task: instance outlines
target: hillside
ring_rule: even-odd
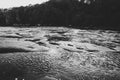
[[[73,27],[74,25],[74,28],[83,28],[88,27],[86,28],[104,29],[111,29],[118,30],[120,25],[120,1],[118,0],[80,0],[49,0],[48,2],[41,4],[31,5],[27,6],[15,7],[11,9],[1,9],[0,12],[0,25],[3,26],[16,26],[14,27],[21,26],[60,26]]]

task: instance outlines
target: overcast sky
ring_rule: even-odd
[[[38,4],[45,2],[49,0],[0,0],[0,8],[8,8],[13,7],[26,6],[30,4],[35,4],[40,3]]]

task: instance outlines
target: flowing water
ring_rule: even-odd
[[[120,76],[120,33],[116,31],[108,30],[86,30],[69,28],[61,27],[35,27],[30,28],[0,27],[0,80],[118,80],[120,79],[119,74]]]

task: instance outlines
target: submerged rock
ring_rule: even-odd
[[[43,46],[39,46],[38,44],[28,41],[24,41],[10,40],[0,40],[0,52],[2,53],[3,51],[3,53],[7,52],[8,54],[9,50],[11,52],[33,52],[40,51],[44,51],[48,50],[48,48]]]

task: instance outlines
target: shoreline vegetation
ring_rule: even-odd
[[[0,26],[12,26],[16,27],[17,26],[21,27],[21,26],[25,27],[37,26],[63,26],[75,28],[95,29],[104,29],[119,30],[120,24],[120,5],[119,7],[120,1],[116,0],[79,0],[50,0],[46,2],[41,4],[31,5],[27,6],[15,7],[8,9],[0,9]]]

